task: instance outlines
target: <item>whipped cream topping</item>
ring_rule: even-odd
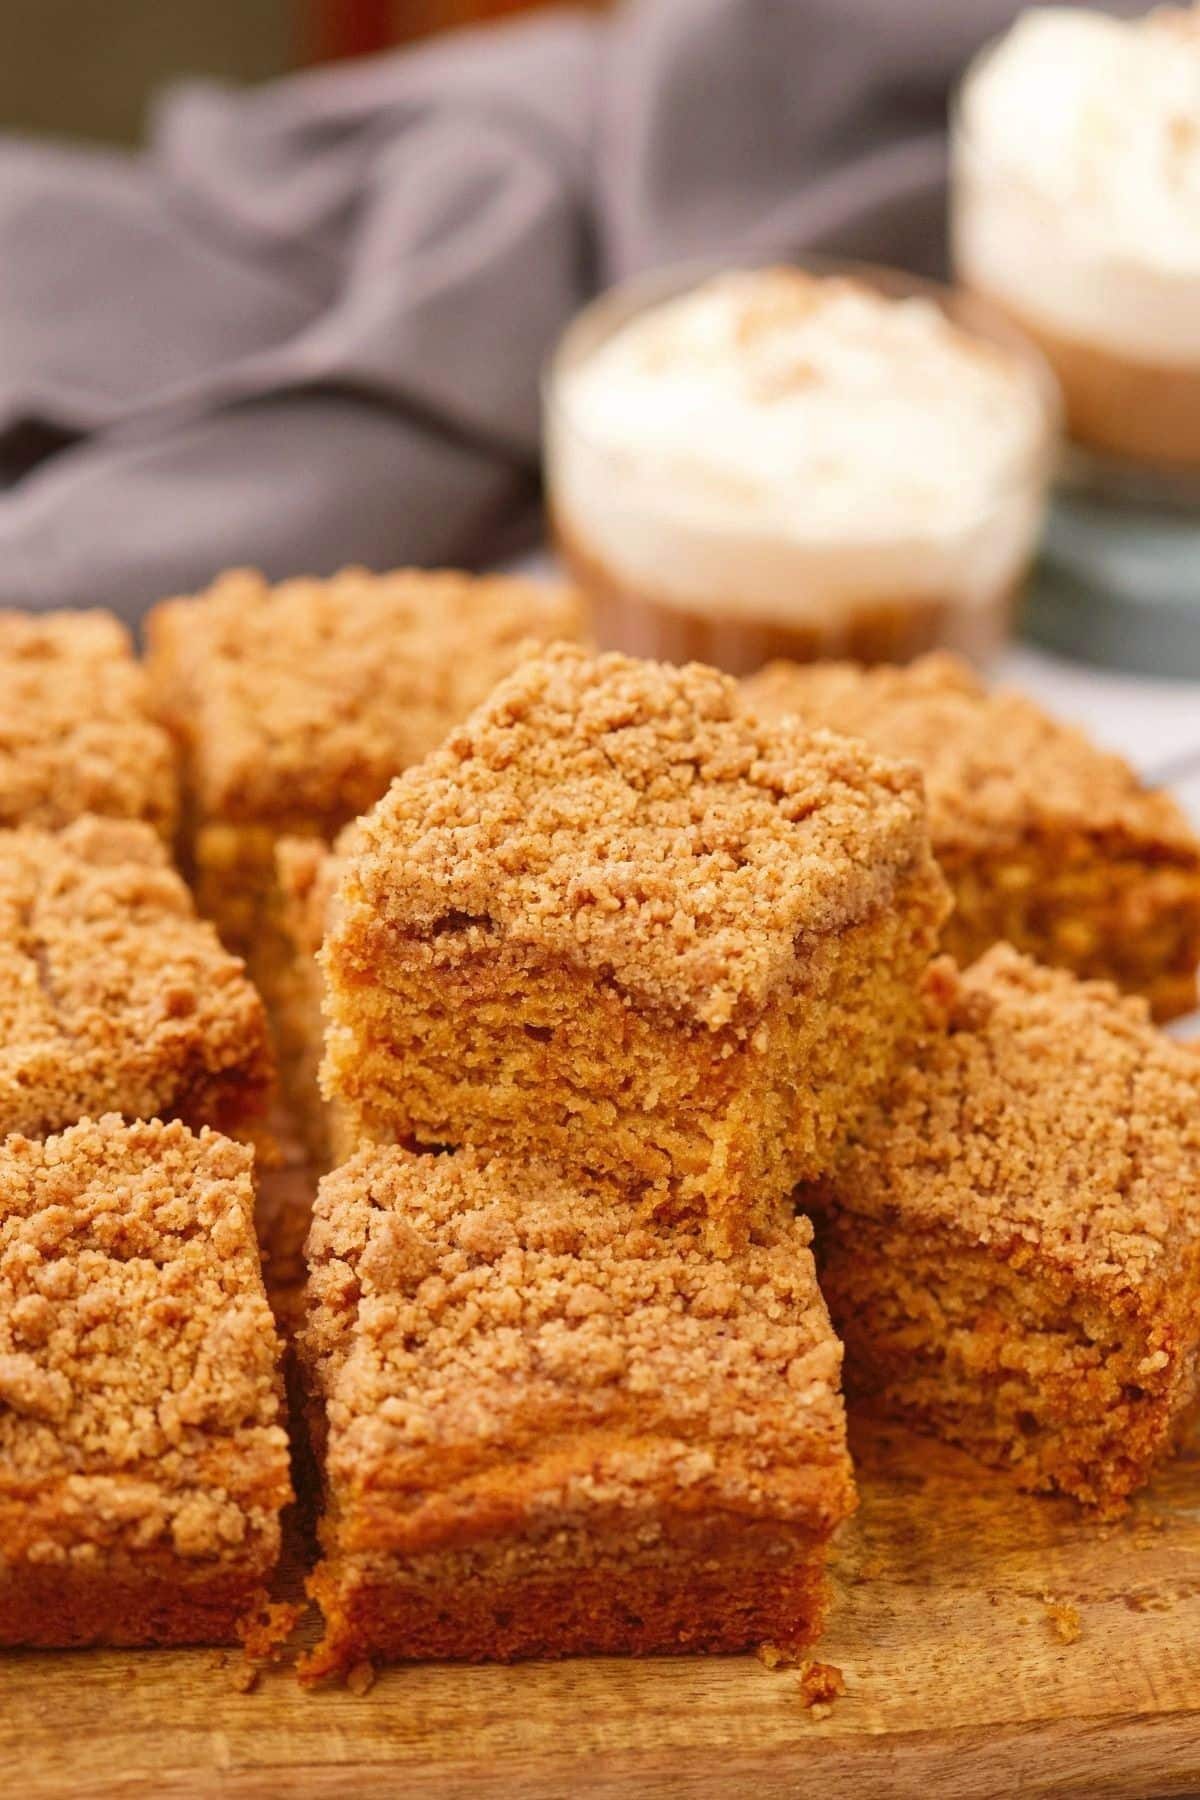
[[[1163,8],[1133,21],[1061,6],[1023,14],[1006,37],[979,58],[963,84],[956,137],[955,256],[965,274],[1018,303],[1023,299],[1039,315],[1103,345],[1189,359],[1200,347],[1200,16],[1199,7]]]
[[[724,275],[626,325],[568,380],[562,402],[578,432],[641,465],[644,477],[681,505],[701,505],[713,515],[756,516],[787,532],[877,535],[917,528],[940,534],[977,515],[1029,447],[1038,425],[1027,387],[1006,355],[958,330],[931,300],[888,298],[858,283],[782,269]]]
[[[829,594],[950,592],[972,585],[959,565],[1007,496],[1025,497],[1045,428],[1040,391],[1027,366],[1004,350],[957,328],[931,299],[888,297],[857,281],[778,269],[726,274],[640,314],[559,379],[550,425],[551,483],[567,523],[617,574],[663,594],[700,599],[715,588],[727,603],[793,616]]]

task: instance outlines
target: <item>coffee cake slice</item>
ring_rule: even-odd
[[[0,1646],[228,1642],[259,1604],[279,1554],[281,1509],[291,1496],[276,1334],[263,1290],[254,1231],[250,1150],[206,1130],[195,1136],[178,1122],[127,1124],[111,1115],[39,1142],[13,1135],[0,1145]]]
[[[201,911],[215,920],[228,947],[243,955],[272,1013],[289,961],[274,859],[276,843],[285,835],[329,839],[379,798],[397,774],[432,749],[532,647],[581,634],[581,604],[569,590],[514,578],[412,570],[376,574],[349,568],[327,580],[296,578],[273,586],[253,570],[226,572],[204,594],[165,601],[150,611],[146,625],[148,667],[160,713],[182,750],[187,824],[185,847]]]
[[[196,917],[190,895],[154,832],[144,824],[84,817],[56,833],[29,828],[0,832],[0,1137],[14,1131],[39,1136],[109,1110],[134,1118],[161,1115],[253,1137],[263,1135],[274,1074],[264,1011],[240,960],[223,949],[212,926]]]
[[[1200,1390],[1200,1061],[1154,1030],[1142,1002],[1029,961],[1007,946],[997,946],[962,976],[946,964],[930,986],[941,1019],[830,1180],[799,1192],[816,1223],[820,1282],[846,1346],[847,1389],[1013,1473],[1027,1488],[1056,1488],[1092,1505],[1112,1506],[1142,1484],[1195,1411]]]
[[[178,787],[174,753],[168,734],[152,719],[147,681],[135,658],[129,634],[116,618],[103,611],[29,613],[0,610],[0,827],[27,825],[57,828],[86,813],[146,821],[167,841],[174,831],[178,807]]]
[[[359,826],[338,887],[323,956],[327,980],[326,1090],[361,1138],[479,1146],[518,1155],[546,1155],[587,1183],[602,1181],[666,1218],[703,1217],[718,1251],[742,1241],[755,1210],[828,1165],[853,1118],[891,1070],[920,1016],[918,987],[946,911],[945,887],[930,855],[919,773],[795,722],[765,726],[742,711],[733,681],[698,664],[684,669],[562,647],[519,668],[436,753],[407,773]]]
[[[964,966],[997,941],[1007,941],[1048,965],[1065,967],[1086,978],[1103,978],[1147,998],[1159,1020],[1186,1013],[1196,1005],[1200,939],[1200,840],[1169,793],[1147,787],[1130,767],[1016,692],[986,689],[969,664],[940,652],[905,667],[867,669],[855,664],[774,664],[744,683],[749,703],[770,716],[797,712],[811,723],[863,738],[879,753],[913,759],[925,773],[933,847],[956,901],[945,931],[945,948]]]
[[[487,1159],[471,1150],[437,1157],[379,1148],[363,1151],[321,1183],[309,1245],[309,1313],[300,1341],[325,1467],[324,1559],[309,1583],[325,1614],[326,1635],[303,1672],[311,1680],[372,1658],[498,1660],[527,1656],[745,1649],[767,1638],[803,1649],[819,1633],[827,1601],[824,1565],[829,1536],[855,1503],[839,1384],[840,1351],[814,1278],[809,1226],[782,1203],[770,1224],[731,1261],[713,1261],[693,1232],[655,1230],[540,1164]]]

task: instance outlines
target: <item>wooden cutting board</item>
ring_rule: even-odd
[[[796,1671],[769,1672],[753,1658],[602,1661],[482,1668],[421,1667],[383,1671],[367,1694],[300,1691],[286,1666],[263,1673],[253,1693],[235,1691],[237,1663],[204,1651],[28,1653],[0,1658],[0,1782],[14,1800],[45,1796],[403,1796],[610,1797],[651,1800],[670,1795],[871,1800],[871,1796],[1158,1795],[1200,1793],[1200,1462],[1194,1454],[1174,1465],[1123,1522],[1107,1527],[1087,1524],[1068,1504],[1024,1498],[953,1452],[867,1424],[856,1432],[863,1503],[837,1548],[835,1609],[820,1655],[843,1669],[847,1693],[820,1719],[803,1705]]]
[[[853,1428],[862,1503],[835,1550],[835,1604],[819,1656],[843,1670],[847,1692],[821,1717],[805,1706],[795,1670],[769,1672],[754,1657],[382,1670],[369,1692],[300,1691],[288,1664],[316,1627],[306,1619],[283,1666],[263,1672],[253,1692],[238,1692],[239,1657],[210,1652],[0,1653],[0,1795],[32,1800],[47,1796],[296,1796],[509,1797],[520,1800],[594,1796],[646,1800],[685,1794],[723,1800],[873,1800],[877,1796],[1134,1796],[1200,1794],[1200,1450],[1176,1460],[1119,1523],[1092,1524],[1071,1503],[1026,1497],[956,1452],[865,1419]],[[298,1234],[279,1233],[279,1213],[265,1225],[279,1248],[270,1271],[286,1283]],[[294,1543],[283,1585],[300,1594],[302,1555]],[[282,1217],[296,1220],[280,1188]]]

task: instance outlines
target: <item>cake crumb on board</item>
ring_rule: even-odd
[[[801,1666],[798,1683],[803,1703],[817,1720],[827,1716],[832,1711],[832,1702],[846,1692],[846,1682],[842,1670],[835,1665],[815,1660],[807,1660]]]
[[[240,1633],[247,1662],[266,1661],[277,1661],[281,1650],[304,1612],[303,1605],[290,1602],[266,1602],[253,1616],[243,1622]]]
[[[1047,1621],[1055,1638],[1064,1645],[1074,1644],[1079,1638],[1082,1630],[1080,1614],[1073,1604],[1057,1601],[1051,1594],[1047,1593],[1042,1596]]]

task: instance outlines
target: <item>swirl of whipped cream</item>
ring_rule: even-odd
[[[962,85],[954,141],[953,232],[957,267],[970,283],[1048,327],[1096,345],[1149,361],[1190,363],[1200,359],[1200,6],[1162,9],[1129,21],[1064,6],[1032,10],[976,61]]]

